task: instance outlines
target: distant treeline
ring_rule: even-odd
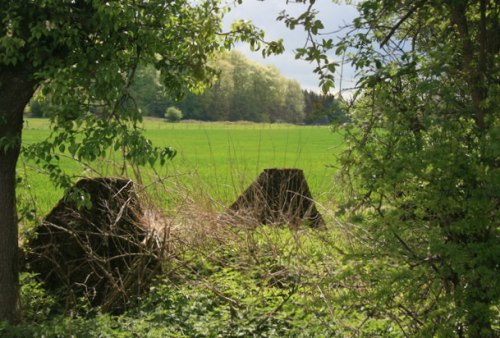
[[[189,93],[180,101],[175,101],[165,96],[165,89],[159,79],[159,75],[153,66],[141,66],[137,69],[135,81],[131,87],[130,91],[135,103],[145,116],[164,117],[166,110],[170,107],[175,106],[181,110],[184,119],[193,119],[207,121],[238,121],[242,120],[257,122],[283,122],[299,124],[327,124],[335,120],[342,121],[344,117],[340,102],[331,95],[323,95],[310,91],[302,90],[299,83],[294,80],[286,79],[276,67],[261,65],[248,59],[238,52],[224,53],[214,62],[214,67],[220,72],[214,85],[202,94]],[[50,104],[46,98],[39,97],[32,102],[29,114],[35,118],[50,115]]]

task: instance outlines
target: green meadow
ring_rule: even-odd
[[[266,168],[299,168],[303,170],[313,195],[320,204],[329,204],[332,199],[335,158],[342,146],[342,137],[324,126],[300,126],[284,124],[270,124],[215,122],[193,122],[167,123],[159,119],[144,120],[143,126],[145,134],[157,146],[172,146],[177,152],[176,157],[164,166],[152,169],[147,167],[141,168],[141,176],[146,183],[153,186],[158,179],[171,188],[167,189],[174,194],[182,190],[185,194],[209,199],[222,207],[235,200],[240,193]],[[43,215],[62,197],[62,191],[55,189],[47,176],[32,163],[21,160],[19,167],[31,189],[30,193],[35,197],[39,213]],[[63,155],[60,160],[64,170],[74,176],[116,175],[121,164],[110,159],[91,164],[87,166]],[[44,119],[26,119],[23,139],[24,145],[42,140],[50,134],[49,120]],[[136,180],[131,171],[127,175]]]

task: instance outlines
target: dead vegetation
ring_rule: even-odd
[[[325,224],[314,203],[302,171],[297,169],[268,169],[250,186],[226,212],[218,214],[212,206],[200,204],[187,188],[159,179],[149,186],[147,195],[130,180],[118,178],[81,179],[70,192],[67,198],[60,201],[35,230],[36,236],[29,241],[26,260],[28,270],[37,273],[48,289],[62,294],[65,310],[73,308],[83,300],[94,306],[98,306],[105,312],[123,312],[129,301],[147,292],[158,273],[175,278],[179,269],[189,268],[190,262],[184,256],[184,252],[198,252],[203,256],[218,257],[209,253],[215,248],[221,249],[236,242],[245,243],[251,235],[242,240],[241,235],[237,230],[246,225],[249,231],[259,224],[279,225],[288,224],[295,228],[304,223],[314,228],[321,227]],[[170,212],[154,205],[147,197],[155,194],[177,197],[175,212]],[[86,197],[90,203],[84,203]]]
[[[159,233],[148,227],[145,219],[144,210],[132,181],[118,178],[97,178],[78,181],[66,199],[62,199],[35,230],[36,236],[30,240],[26,260],[29,270],[39,274],[47,289],[64,293],[65,308],[68,309],[84,299],[94,306],[100,306],[102,310],[118,312],[123,310],[129,299],[146,291],[154,276],[160,272],[163,247]],[[90,204],[79,205],[78,201],[84,200],[89,198]]]
[[[229,208],[225,216],[234,219],[239,223],[250,220],[255,224],[288,225],[296,227],[304,223],[314,228],[323,227],[325,223],[321,215],[318,211],[316,207],[305,178],[303,171],[299,169],[265,169],[259,176],[239,197]]]

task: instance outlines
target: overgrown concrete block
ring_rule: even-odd
[[[302,169],[282,169],[274,168],[272,169],[265,169],[259,176],[238,198],[229,208],[228,215],[242,219],[249,219],[262,224],[287,225],[295,226],[304,223],[312,227],[321,227],[325,225],[323,218],[317,209],[311,194]]]
[[[132,181],[120,178],[97,178],[93,179],[83,179],[77,182],[71,191],[86,194],[90,197],[91,207],[78,207],[74,199],[62,199],[46,217],[44,221],[36,229],[36,236],[28,243],[27,264],[29,270],[38,273],[48,289],[63,293],[67,309],[76,304],[79,298],[84,297],[94,306],[101,306],[104,311],[120,312],[132,296],[140,294],[147,289],[154,275],[160,271],[160,245],[155,235],[144,224],[141,204]]]

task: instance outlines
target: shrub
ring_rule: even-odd
[[[182,119],[183,115],[181,110],[176,107],[172,106],[168,108],[167,109],[165,115],[164,115],[166,120],[169,122],[177,122]]]

